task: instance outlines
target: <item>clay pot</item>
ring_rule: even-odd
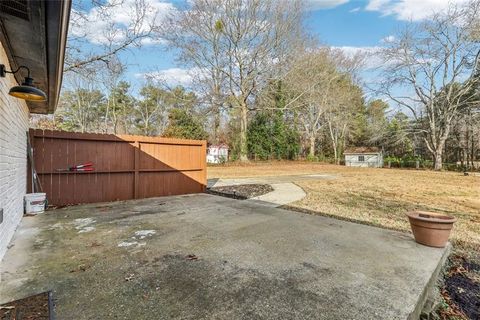
[[[416,242],[427,246],[436,247],[440,247],[442,248],[446,246],[451,230],[457,219],[454,217],[438,213],[421,211],[415,211],[407,213],[413,234]]]

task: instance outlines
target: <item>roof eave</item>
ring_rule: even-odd
[[[30,112],[42,114],[53,113],[57,105],[61,86],[70,12],[71,6],[71,0],[61,1],[28,1],[29,19],[22,19],[4,12],[0,12],[0,39],[6,51],[11,68],[15,69],[24,64],[31,70],[31,75],[36,86],[47,94],[48,98],[47,102],[27,102]],[[25,74],[19,72],[15,76],[18,83],[23,82]]]
[[[375,155],[382,154],[382,152],[374,152],[356,153],[344,152],[344,155]]]

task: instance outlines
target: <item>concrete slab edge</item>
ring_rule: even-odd
[[[452,244],[448,243],[440,260],[435,270],[432,274],[424,289],[417,302],[413,312],[409,316],[406,320],[419,320],[423,310],[429,296],[432,292],[437,284],[438,277],[452,251]]]

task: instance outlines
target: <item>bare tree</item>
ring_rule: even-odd
[[[99,83],[103,84],[104,88],[107,93],[107,101],[105,109],[103,130],[105,133],[109,133],[109,129],[112,128],[112,133],[117,134],[118,120],[118,115],[119,107],[117,106],[116,91],[121,76],[124,71],[124,65],[115,57],[111,59],[107,64],[106,62],[106,70],[98,76],[102,79]]]
[[[340,164],[340,158],[345,148],[347,137],[351,130],[355,125],[355,121],[358,116],[358,107],[363,103],[362,98],[362,91],[352,80],[348,75],[344,75],[342,78],[338,79],[331,93],[332,99],[332,103],[328,104],[324,113],[324,117],[334,156],[334,160],[336,164]]]
[[[353,78],[356,71],[361,64],[363,59],[360,54],[349,58],[340,51],[324,47],[316,50],[308,49],[302,54],[297,57],[291,69],[285,78],[285,82],[290,91],[290,99],[285,107],[297,110],[302,127],[309,144],[309,156],[314,157],[317,138],[324,128],[324,124],[328,123],[333,145],[337,140],[338,134],[334,133],[333,119],[339,119],[335,114],[342,115],[345,111],[345,104],[350,101],[351,93],[350,88],[341,87],[344,77]],[[337,160],[336,149],[334,146],[335,157]],[[328,118],[325,112],[329,113]]]
[[[400,106],[409,110],[418,122],[422,122],[426,124],[419,130],[428,149],[435,161],[435,169],[439,171],[442,167],[442,157],[446,141],[450,134],[452,124],[463,108],[472,106],[480,102],[473,99],[474,93],[479,84],[479,76],[472,76],[475,57],[480,48],[479,43],[472,41],[472,26],[476,26],[480,12],[480,5],[479,1],[473,1],[467,6],[452,6],[445,12],[437,13],[429,19],[419,24],[409,24],[406,28],[383,52],[385,63],[384,81],[380,90]]]
[[[457,153],[456,157],[460,164],[465,167],[474,165],[475,157],[477,153],[478,145],[477,146],[480,127],[480,116],[471,110],[467,110],[467,112],[461,115],[452,126],[452,135],[451,139],[454,144],[454,149]]]
[[[93,132],[97,132],[102,124],[103,113],[102,111],[106,102],[103,93],[96,88],[95,81],[91,77],[83,76],[76,74],[71,74],[65,79],[68,84],[69,90],[65,90],[62,94],[60,98],[59,108],[57,109],[56,116],[62,120],[59,126],[63,129],[68,131]]]
[[[140,93],[141,99],[136,104],[134,109],[138,119],[136,125],[142,135],[152,136],[163,132],[167,126],[168,122],[169,101],[169,92],[161,88],[158,82],[157,83],[150,81],[141,88]]]
[[[181,61],[198,71],[206,84],[216,110],[226,103],[237,114],[240,121],[240,160],[247,161],[247,125],[249,112],[254,109],[254,98],[259,91],[268,81],[278,75],[295,50],[296,45],[303,37],[302,17],[303,13],[301,1],[273,0],[193,0],[189,9],[172,18],[172,25],[166,38],[171,41],[172,46],[181,50]]]
[[[307,52],[299,56],[285,80],[288,88],[292,91],[291,98],[287,106],[299,110],[299,120],[305,135],[309,143],[309,156],[314,157],[317,137],[322,128],[323,121],[323,116],[329,96],[328,92],[332,86],[335,77],[338,76],[335,66],[328,55],[327,50],[322,50],[318,52]]]
[[[74,1],[74,6],[71,15],[64,70],[66,72],[80,72],[82,69],[94,74],[97,69],[105,67],[122,52],[133,47],[140,47],[145,44],[160,41],[159,34],[162,21],[159,16],[158,8],[154,7],[146,0],[109,0],[105,1],[91,0]],[[169,5],[165,4],[167,11]]]

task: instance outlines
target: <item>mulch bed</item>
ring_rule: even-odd
[[[240,185],[217,187],[208,188],[207,193],[218,195],[235,199],[243,200],[252,198],[263,195],[270,192],[274,190],[270,185],[266,184],[244,184]]]
[[[50,292],[46,292],[24,298],[0,305],[0,320],[47,320],[52,319],[53,310],[51,310],[52,306],[52,301]]]
[[[480,255],[474,254],[454,253],[449,259],[449,266],[445,274],[444,284],[441,291],[443,298],[448,305],[439,312],[442,319],[465,319],[480,320]]]

